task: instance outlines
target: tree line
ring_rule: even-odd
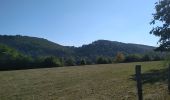
[[[152,56],[147,54],[145,55],[137,55],[139,54],[127,55],[126,56],[122,53],[120,52],[119,51],[115,57],[109,57],[101,56],[94,58],[96,59],[91,60],[90,58],[86,57],[82,58],[80,57],[74,58],[76,57],[68,57],[66,58],[62,57],[50,56],[34,57],[25,55],[21,53],[16,50],[5,45],[0,44],[0,70],[7,70],[22,69],[39,68],[59,67],[66,66],[84,65],[99,64],[106,64],[117,63],[130,62],[147,61],[155,61],[162,60],[163,58],[162,56],[156,55]]]

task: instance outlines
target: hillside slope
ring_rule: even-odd
[[[0,35],[0,43],[11,47],[19,51],[24,54],[34,56],[49,56],[68,57],[87,57],[94,58],[98,56],[104,56],[113,57],[118,52],[122,52],[125,54],[142,54],[153,51],[154,47],[143,45],[134,44],[130,44],[112,41],[104,40],[99,40],[87,45],[84,45],[81,47],[76,48],[76,47],[63,46],[53,42],[47,40],[42,38],[33,37],[16,35],[17,36],[14,36]]]
[[[153,51],[154,47],[144,45],[134,44],[129,44],[113,41],[103,40],[99,40],[97,41],[96,41],[88,45],[82,45],[84,46],[77,48],[79,49],[76,49],[80,56],[94,56],[92,57],[99,56],[115,56],[117,52],[122,52],[126,55],[131,54],[143,54]]]
[[[63,57],[65,56],[72,55],[73,52],[71,48],[69,47],[65,47],[58,44],[52,42],[45,39],[35,37],[23,36],[18,35],[16,36],[8,36],[4,35],[6,36],[0,36],[0,43],[3,44],[7,45],[27,55],[36,56],[53,56],[51,55],[58,56],[63,56]]]

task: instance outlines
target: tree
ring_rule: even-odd
[[[109,61],[108,60],[106,57],[97,57],[96,63],[99,64],[108,64]]]
[[[86,65],[86,60],[85,59],[81,59],[80,64],[82,65]]]
[[[75,66],[76,65],[75,60],[75,59],[71,57],[72,58],[68,58],[65,62],[65,65],[68,66]]]
[[[125,61],[126,62],[137,62],[141,61],[142,58],[141,55],[135,54],[130,55],[126,56]]]
[[[154,3],[156,4],[155,9],[156,9],[156,13],[153,14],[153,21],[152,19],[151,24],[155,25],[156,23],[157,22],[161,22],[162,24],[161,26],[160,23],[159,24],[159,25],[153,28],[150,32],[150,34],[152,34],[156,36],[160,37],[159,44],[160,42],[160,46],[155,50],[162,51],[169,51],[170,49],[170,0],[159,0],[161,1]]]
[[[157,55],[156,54],[153,58],[154,61],[159,61],[164,59],[160,57],[162,56]]]
[[[125,58],[124,54],[120,52],[118,52],[115,58],[115,62],[119,62],[117,63],[121,62],[124,62]]]
[[[142,59],[142,61],[151,61],[152,59],[152,57],[150,55],[146,54],[145,54]]]
[[[55,57],[47,57],[44,61],[45,68],[46,67],[58,67],[62,66],[62,64],[60,60],[61,59],[59,59]]]

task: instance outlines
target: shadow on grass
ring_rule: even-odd
[[[45,67],[41,67],[40,66],[36,67],[20,67],[8,68],[9,67],[4,68],[0,68],[0,72],[5,71],[13,71],[20,70],[24,70],[37,69],[44,69],[49,68],[47,69],[52,68],[60,68],[58,67],[47,67],[49,66]]]
[[[142,74],[142,83],[145,84],[147,83],[152,84],[159,82],[166,82],[168,78],[168,69],[166,68],[162,69],[156,70],[151,70],[147,72],[143,73]],[[136,75],[131,75],[133,76],[129,79],[131,79],[135,81],[136,81]]]

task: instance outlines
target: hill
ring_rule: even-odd
[[[125,54],[125,55],[134,54],[144,54],[150,52],[152,52],[154,48],[155,47],[150,46],[135,44],[124,43],[113,41],[103,40],[99,40],[97,41],[96,41],[92,43],[87,45],[83,45],[83,46],[76,49],[76,52],[81,56],[86,56],[88,57],[93,56],[91,57],[102,56],[113,57],[118,53],[116,52],[121,52]]]
[[[103,40],[99,40],[87,45],[83,45],[82,47],[75,47],[63,46],[61,45],[50,41],[42,38],[33,37],[16,35],[17,36],[14,36],[0,35],[0,43],[6,45],[15,49],[24,54],[34,56],[48,56],[67,57],[73,57],[78,58],[83,57],[94,58],[98,56],[114,57],[115,56],[117,52],[122,52],[127,55],[128,54],[145,54],[145,53],[153,51],[154,47],[144,45],[134,44],[123,43],[114,41]]]
[[[34,56],[51,56],[55,55],[56,56],[60,56],[64,57],[67,56],[72,55],[73,51],[72,51],[71,47],[68,47],[62,46],[56,43],[54,43],[45,39],[41,38],[25,36],[21,36],[19,35],[13,36],[1,35],[0,38],[0,43],[11,47],[19,51],[24,54]]]

